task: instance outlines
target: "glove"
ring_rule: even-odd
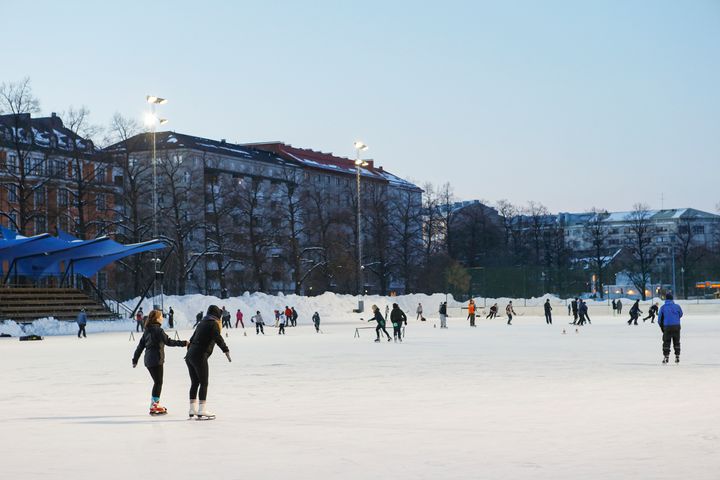
[[[136,368],[137,364],[137,362],[133,360],[132,363],[132,367],[135,368]]]
[[[232,361],[229,351],[227,352],[225,352],[225,354],[229,362],[233,362]]]

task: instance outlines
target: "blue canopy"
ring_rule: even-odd
[[[8,261],[8,274],[13,273],[35,279],[48,276],[62,276],[68,273],[79,274],[88,277],[95,275],[98,271],[112,262],[137,253],[165,248],[166,244],[158,239],[135,244],[123,245],[105,236],[90,240],[81,240],[61,231],[57,238],[47,234],[25,237],[0,226],[0,264]]]

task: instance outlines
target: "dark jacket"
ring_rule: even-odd
[[[446,315],[447,313],[447,307],[445,303],[442,303],[439,308],[439,313],[442,315]]]
[[[377,310],[374,315],[374,317],[368,320],[368,322],[377,321],[378,325],[382,327],[384,327],[386,322],[379,310]]]
[[[320,322],[320,317],[318,313],[315,313],[312,318],[314,324],[318,325]]]
[[[297,311],[293,308],[291,310],[292,313],[291,318],[293,321],[297,320],[298,316],[298,315]]]
[[[170,339],[160,325],[153,323],[147,325],[135,351],[133,358],[133,364],[137,363],[142,352],[145,350],[144,363],[145,367],[152,367],[164,364],[165,357],[164,350],[164,345],[182,347],[186,345],[185,341]]]
[[[571,308],[573,312],[577,312],[578,310],[578,302],[574,300],[571,303]]]
[[[550,313],[552,309],[550,303],[546,302],[544,305],[544,309],[545,313]]]
[[[404,323],[407,324],[407,318],[404,312],[398,307],[394,307],[391,312],[390,316],[393,326],[400,326]]]
[[[630,310],[630,314],[633,316],[641,314],[642,312],[639,307],[639,303],[637,302],[635,303],[634,303]]]
[[[654,316],[657,314],[658,310],[658,306],[657,305],[653,305],[649,308],[648,313],[650,316]]]
[[[215,344],[217,344],[223,352],[227,353],[229,350],[221,334],[221,330],[217,323],[218,319],[211,316],[206,316],[198,324],[190,340],[190,344],[187,355],[191,357],[199,357],[204,355],[208,357],[212,354]]]

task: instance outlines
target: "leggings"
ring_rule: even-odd
[[[401,340],[402,340],[402,326],[401,324],[397,326],[394,325],[393,328],[393,337],[398,339]]]
[[[380,337],[380,331],[383,331],[389,340],[389,338],[391,338],[384,325],[378,325],[376,328],[376,333],[378,340]]]
[[[186,356],[186,362],[190,376],[191,384],[189,394],[190,400],[195,400],[198,396],[198,389],[199,391],[199,401],[206,401],[207,394],[209,375],[208,359],[206,355],[202,355],[200,356]]]
[[[153,380],[152,396],[160,398],[161,394],[163,382],[163,364],[147,368]]]

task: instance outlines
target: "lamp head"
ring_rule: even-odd
[[[162,105],[167,103],[167,99],[151,95],[147,95],[146,98],[147,103],[154,104],[158,104]]]
[[[360,141],[355,141],[354,143],[354,147],[355,149],[360,151],[364,151],[368,149],[368,147],[364,142]]]

